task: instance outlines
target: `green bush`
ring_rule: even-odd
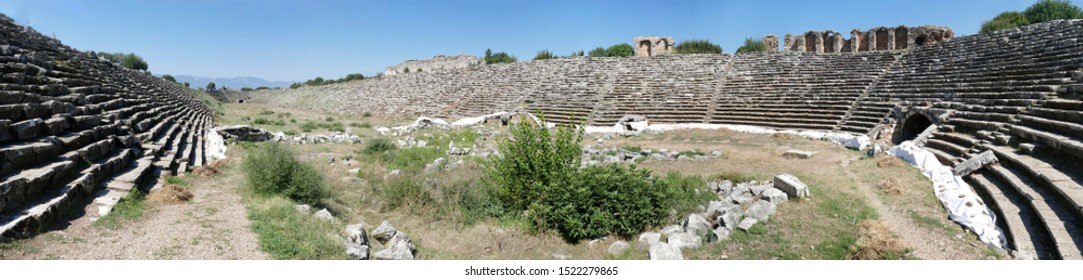
[[[383,138],[375,138],[370,141],[363,150],[362,153],[369,155],[373,155],[383,153],[395,149],[396,147],[390,140]]]
[[[580,165],[581,157],[583,131],[565,126],[561,126],[553,133],[543,125],[538,124],[525,117],[510,127],[511,137],[501,140],[498,145],[501,156],[486,163],[488,177],[496,188],[498,197],[512,210],[522,211],[545,196],[549,192],[569,181]],[[542,124],[544,124],[544,116],[542,116]]]
[[[165,76],[164,74],[161,78],[167,81],[175,83],[177,82],[174,76],[167,74]]]
[[[539,51],[533,59],[534,60],[540,60],[553,59],[558,57],[554,56],[552,52],[547,49],[544,50],[540,51]]]
[[[1030,24],[1026,17],[1022,13],[1013,11],[1008,12],[1004,12],[992,19],[983,23],[981,27],[980,33],[985,33],[999,30],[1010,29]]]
[[[679,43],[674,49],[676,53],[681,54],[718,54],[722,53],[723,49],[719,46],[707,40],[689,40]]]
[[[484,58],[485,64],[509,63],[517,62],[517,58],[508,54],[504,52],[492,53],[491,50],[487,49]]]
[[[265,125],[270,124],[270,121],[264,118],[260,117],[258,117],[252,122],[255,124],[261,125]]]
[[[606,49],[606,56],[611,57],[629,57],[634,55],[634,49],[630,44],[626,43],[617,44],[610,47]]]
[[[736,52],[738,54],[749,53],[764,52],[768,51],[767,46],[760,40],[755,40],[750,37],[745,39],[743,46],[739,47]]]
[[[575,240],[605,236],[611,234],[628,237],[640,232],[647,226],[658,226],[663,224],[671,206],[664,185],[652,179],[649,171],[616,164],[585,167],[571,180],[547,192],[539,199],[539,203],[532,204],[529,210],[535,223],[543,228],[553,229],[557,231],[566,239]]]
[[[1041,0],[1026,9],[1023,13],[1028,21],[1031,23],[1038,23],[1062,19],[1078,19],[1083,18],[1083,11],[1080,7],[1073,5],[1069,0]]]
[[[596,48],[589,51],[588,56],[593,57],[607,57],[608,55],[606,49],[601,47]]]
[[[149,65],[142,57],[132,53],[125,54],[121,53],[107,53],[103,52],[98,54],[113,62],[121,64],[123,67],[128,68],[134,70],[148,70]]]
[[[317,205],[330,196],[330,189],[324,182],[323,175],[313,167],[297,160],[292,150],[286,145],[274,142],[267,142],[254,149],[248,156],[244,163],[244,169],[250,185],[256,193],[282,195],[298,202]]]

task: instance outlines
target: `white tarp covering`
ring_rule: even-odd
[[[948,211],[950,219],[968,228],[977,234],[983,243],[1002,249],[1006,247],[1006,239],[995,223],[996,218],[981,199],[961,177],[955,176],[951,168],[941,164],[934,154],[917,146],[910,141],[906,141],[891,149],[889,153],[910,163],[921,170],[923,174],[933,181],[933,190],[937,197]]]

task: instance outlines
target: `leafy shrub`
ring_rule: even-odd
[[[124,54],[122,53],[107,53],[103,52],[98,54],[113,62],[121,64],[123,67],[134,70],[147,70],[149,66],[147,62],[140,56],[133,53]]]
[[[330,190],[324,182],[323,175],[313,167],[298,161],[292,150],[286,145],[274,142],[266,142],[250,153],[244,164],[244,169],[250,185],[256,193],[282,195],[298,202],[317,205],[330,196]]]
[[[723,49],[719,46],[707,40],[689,40],[679,43],[674,49],[676,53],[683,54],[718,54],[722,53]]]
[[[1083,18],[1083,11],[1079,7],[1072,4],[1067,0],[1041,0],[1026,9],[1023,13],[1028,21],[1031,23],[1038,23],[1062,19],[1076,19]]]
[[[543,198],[547,193],[570,180],[581,163],[581,144],[583,131],[564,126],[559,127],[554,134],[547,128],[524,117],[510,128],[511,138],[503,139],[498,145],[501,156],[488,162],[486,170],[489,178],[496,187],[498,196],[511,210],[521,211],[527,209],[533,203]],[[542,124],[544,124],[544,116],[542,116]]]
[[[261,125],[265,125],[270,124],[270,121],[264,118],[260,117],[258,117],[252,122],[255,124]]]
[[[552,52],[547,49],[541,51],[539,51],[533,59],[534,60],[543,60],[556,58],[557,57],[552,54]]]
[[[395,149],[396,147],[390,140],[383,138],[375,138],[370,141],[362,151],[365,154],[369,155],[373,155],[383,153]]]
[[[494,53],[487,49],[484,58],[485,64],[509,63],[517,62],[517,58],[508,54],[504,52]]]
[[[613,234],[627,237],[638,233],[649,225],[661,225],[667,216],[670,204],[663,185],[652,179],[649,171],[617,164],[584,167],[571,181],[552,189],[539,198],[540,202],[531,205],[530,211],[536,224],[544,228],[554,229],[567,239],[574,240],[597,237]]]
[[[756,40],[750,37],[745,39],[743,46],[739,47],[736,52],[738,54],[749,53],[764,52],[768,51],[767,46],[760,40]]]
[[[510,127],[510,137],[499,142],[500,155],[484,162],[488,189],[468,193],[462,197],[463,211],[468,216],[480,213],[495,216],[513,216],[523,212],[536,230],[555,230],[569,241],[615,234],[627,237],[639,232],[649,226],[661,226],[673,208],[687,212],[712,198],[710,193],[702,189],[704,185],[703,179],[695,176],[686,177],[673,173],[661,178],[653,177],[649,171],[632,166],[614,165],[580,167],[582,130],[564,126],[552,131],[524,118]]]
[[[597,48],[591,50],[588,54],[589,57],[607,57],[608,55],[606,49],[601,47],[597,47]]]
[[[629,57],[634,55],[634,49],[630,44],[626,43],[617,44],[610,47],[606,49],[606,55],[609,57]]]
[[[372,114],[369,112],[365,112],[361,115],[365,118],[371,117]]]
[[[981,27],[980,33],[985,33],[994,31],[1014,28],[1027,25],[1030,23],[1022,13],[1013,11],[1005,12],[992,19],[983,23]]]
[[[164,74],[161,78],[167,81],[175,83],[177,82],[174,76],[167,74],[165,76]]]

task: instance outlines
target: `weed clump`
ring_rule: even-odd
[[[256,193],[267,194],[276,194],[283,195],[298,202],[303,203],[319,205],[322,200],[330,196],[330,190],[324,181],[323,175],[313,167],[297,160],[293,151],[283,144],[269,141],[254,149],[244,163],[244,170],[247,175],[250,186]]]
[[[687,179],[675,173],[663,178],[654,177],[649,171],[632,166],[614,165],[580,167],[583,131],[572,126],[561,126],[553,131],[524,118],[510,128],[510,137],[499,142],[500,156],[484,162],[492,201],[469,196],[463,201],[479,212],[502,212],[498,216],[519,216],[529,221],[534,230],[555,230],[565,238],[572,241],[614,234],[629,237],[650,226],[662,225],[672,209],[702,199],[695,194],[695,188],[703,186],[703,179]],[[500,205],[492,205],[493,200]]]

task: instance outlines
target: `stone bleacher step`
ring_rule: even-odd
[[[968,176],[971,184],[987,204],[993,209],[998,212],[999,222],[1013,250],[1012,255],[1018,259],[1050,259],[1055,258],[1055,247],[1047,233],[1040,230],[1043,226],[1039,222],[1039,217],[1024,198],[1019,196],[1013,189],[994,176],[988,174],[988,171],[979,170]]]
[[[153,155],[148,155],[135,161],[130,168],[112,178],[102,182],[103,188],[95,193],[95,197],[93,201],[93,205],[97,210],[96,215],[90,219],[96,219],[106,215],[117,205],[121,199],[125,197],[134,189],[147,185],[157,178],[153,176],[155,169],[154,163],[155,159]]]
[[[1077,244],[1073,239],[1072,233],[1076,233],[1077,238],[1082,236],[1079,231],[1079,220],[1074,213],[1065,213],[1055,200],[1049,200],[1047,192],[1037,189],[1037,185],[1031,179],[1000,165],[990,165],[989,169],[997,178],[1007,183],[1027,200],[1029,204],[1036,212],[1046,231],[1055,245],[1060,259],[1083,259],[1083,250],[1079,249],[1083,243]]]

